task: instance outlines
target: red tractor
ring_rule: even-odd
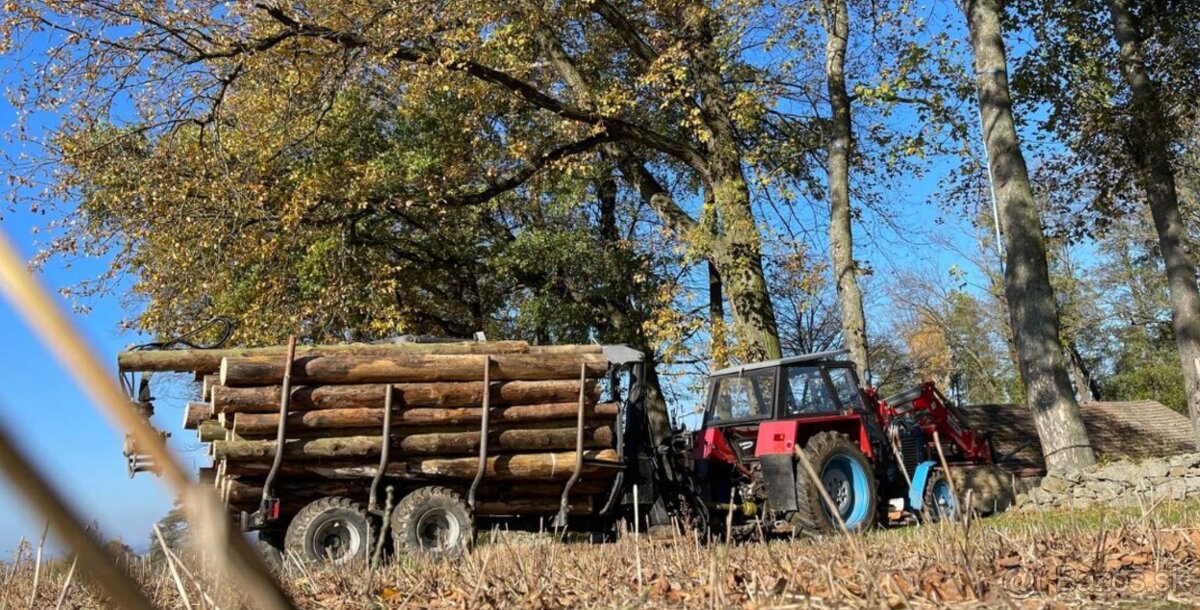
[[[872,389],[862,389],[854,364],[843,359],[845,350],[807,355],[723,369],[710,374],[703,425],[693,438],[693,506],[710,526],[732,523],[731,535],[835,530],[842,524],[851,531],[866,530],[896,511],[929,518],[956,514],[959,506],[939,459],[935,439],[939,439],[946,462],[952,465],[989,465],[992,460],[988,440],[963,425],[962,419],[931,382],[880,401]],[[802,452],[827,494],[822,494],[799,457]]]

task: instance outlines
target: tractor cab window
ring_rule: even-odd
[[[784,393],[788,415],[794,416],[801,415],[834,414],[839,412],[838,406],[831,393],[820,368],[815,367],[794,366],[785,368],[786,373],[785,378],[786,385]]]
[[[827,368],[828,375],[838,399],[845,408],[856,411],[861,411],[865,408],[860,388],[855,377],[848,368]]]
[[[750,372],[742,376],[730,376],[717,379],[715,383],[712,410],[709,422],[762,418],[769,418],[772,414],[772,408],[775,392],[775,381],[774,370]]]

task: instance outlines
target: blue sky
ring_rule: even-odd
[[[84,519],[96,520],[107,535],[119,537],[135,548],[144,547],[150,525],[170,509],[171,501],[151,475],[143,474],[132,480],[128,478],[122,453],[123,435],[111,427],[26,327],[6,301],[0,308],[0,370],[5,371],[0,388],[0,419],[17,435],[21,447],[32,456]],[[76,324],[101,355],[112,356],[115,370],[115,353],[138,338],[117,332],[121,313],[115,298],[95,301],[88,316],[74,316]],[[41,529],[41,520],[29,514],[6,485],[0,485],[0,529],[0,552],[11,553],[21,536],[36,537]],[[35,251],[33,228],[45,220],[20,210],[5,214],[2,227],[28,258]],[[87,275],[88,264],[67,269],[57,261],[46,268],[43,280],[55,289]]]

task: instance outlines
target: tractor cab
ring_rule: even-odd
[[[942,513],[954,508],[946,477],[931,459],[923,431],[941,429],[950,421],[941,396],[930,383],[915,389],[919,395],[907,396],[904,410],[898,411],[862,387],[854,364],[845,359],[845,350],[805,355],[722,369],[710,374],[703,424],[694,439],[694,468],[698,490],[709,512],[728,517],[712,521],[732,523],[733,535],[756,531],[788,533],[799,531],[866,530],[888,511],[888,499],[898,498],[910,512],[922,511],[935,498]]]
[[[722,369],[710,375],[703,431],[713,430],[712,436],[723,435],[741,459],[753,461],[759,457],[758,447],[760,432],[764,423],[779,422],[783,425],[767,425],[773,432],[762,439],[778,450],[779,442],[773,437],[795,428],[796,434],[785,439],[803,444],[810,435],[820,430],[837,430],[862,443],[862,450],[870,456],[878,452],[881,435],[872,440],[873,411],[868,408],[869,397],[862,389],[854,364],[842,359],[846,351],[832,351]]]

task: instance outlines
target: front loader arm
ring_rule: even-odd
[[[949,442],[958,454],[970,462],[978,464],[992,464],[992,453],[990,443],[984,435],[968,426],[958,409],[950,405],[933,382],[926,382],[920,386],[880,401],[878,410],[884,426],[893,418],[901,415],[912,414],[917,416],[924,434],[931,439],[936,431],[938,438]]]

